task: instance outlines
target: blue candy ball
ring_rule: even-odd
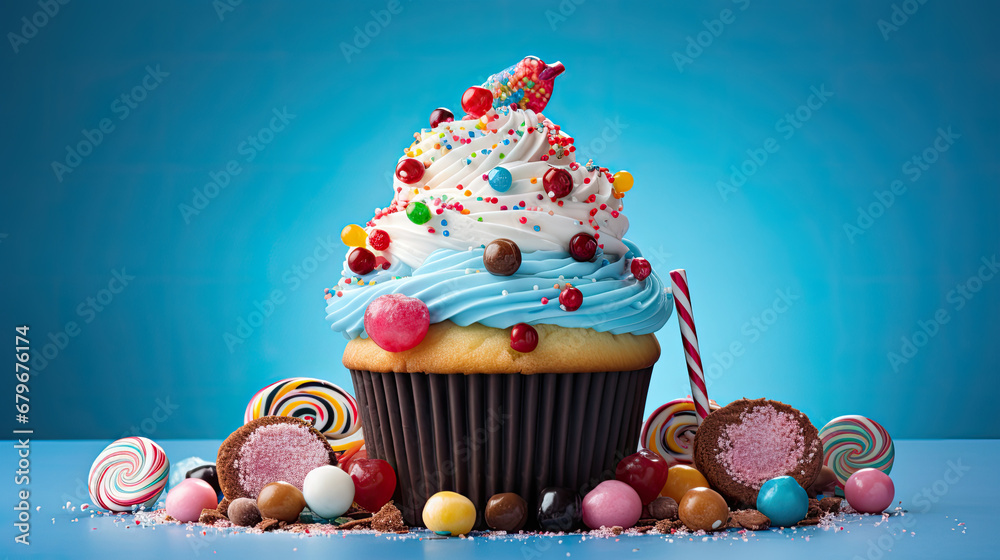
[[[506,192],[512,187],[512,175],[508,170],[502,167],[497,167],[488,172],[488,181],[493,189],[499,192]]]
[[[794,525],[805,518],[808,511],[809,500],[806,492],[796,480],[788,475],[770,479],[761,486],[757,499],[757,509],[771,520],[772,526],[780,526],[785,527]]]

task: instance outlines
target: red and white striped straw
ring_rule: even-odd
[[[684,348],[692,395],[699,425],[709,413],[709,402],[696,331],[694,322],[686,273],[685,269],[678,269],[669,272],[672,283],[672,292],[674,299]]]

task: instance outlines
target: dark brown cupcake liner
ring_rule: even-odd
[[[352,370],[352,378],[360,407],[369,457],[387,460],[395,469],[398,481],[394,499],[408,525],[422,526],[421,512],[427,499],[437,491],[455,491],[471,499],[478,511],[477,528],[483,528],[483,507],[494,493],[515,492],[527,501],[531,512],[536,511],[538,494],[547,486],[569,487],[584,493],[603,480],[613,478],[617,461],[636,451],[652,367],[634,371],[560,374],[465,374],[386,373]]]

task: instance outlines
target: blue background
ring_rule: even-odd
[[[34,364],[31,426],[41,438],[116,438],[133,427],[152,438],[222,438],[240,424],[247,400],[264,384],[288,376],[320,376],[351,387],[340,359],[345,340],[325,325],[323,291],[337,279],[344,250],[337,239],[344,224],[364,222],[390,199],[389,177],[395,162],[435,106],[458,108],[462,91],[529,54],[567,65],[546,113],[576,137],[580,152],[607,167],[632,171],[637,184],[625,199],[631,234],[661,274],[681,266],[688,270],[697,325],[715,400],[765,396],[793,404],[819,425],[840,414],[861,413],[882,422],[896,438],[1000,437],[1000,420],[995,413],[1000,279],[972,280],[986,261],[1000,253],[997,86],[1000,79],[995,4],[927,2],[885,38],[877,23],[893,15],[893,2],[746,2],[660,3],[538,2],[423,5],[404,1],[384,26],[372,15],[387,3],[243,3],[220,16],[208,0],[147,5],[131,2],[69,3],[23,44],[0,46],[4,79],[0,217],[3,329],[27,322],[35,351],[54,345]],[[675,318],[659,334],[663,351],[645,411],[689,392]],[[115,127],[72,172],[58,177],[51,166],[106,117]],[[180,209],[233,159],[242,169],[198,214],[185,216]],[[251,162],[239,146],[285,107],[294,117]],[[718,186],[770,137],[779,148],[733,193]],[[125,117],[112,104],[158,65],[168,75]],[[902,166],[934,145],[938,128],[961,135],[915,180]],[[16,34],[40,7],[34,1],[11,1],[0,7],[0,29]],[[224,339],[277,290],[281,296],[267,319],[237,344]],[[87,297],[98,297],[120,270],[134,278],[98,312],[86,312]],[[325,250],[316,239],[333,241],[336,253],[294,283],[289,275]],[[932,332],[903,364],[889,360],[922,325]],[[701,52],[688,45],[726,8],[733,12],[717,37],[703,32]],[[896,179],[907,188],[879,213],[875,191],[886,191]],[[844,230],[874,203],[878,216],[853,235]],[[799,109],[802,122],[789,138],[780,120]],[[805,110],[813,87],[834,93]],[[798,299],[776,304],[779,289]],[[971,298],[952,291],[968,282]]]

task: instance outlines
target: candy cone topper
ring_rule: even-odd
[[[565,70],[561,62],[546,64],[537,57],[529,56],[510,67],[491,76],[482,86],[493,94],[493,107],[515,106],[521,109],[529,109],[540,113],[546,106],[551,96],[555,78]]]

